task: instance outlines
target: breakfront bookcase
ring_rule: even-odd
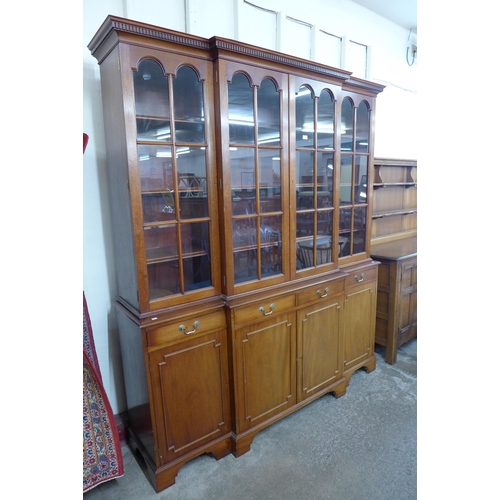
[[[374,182],[372,220],[372,239],[371,254],[373,258],[380,262],[378,270],[377,303],[375,342],[386,347],[385,359],[387,363],[394,364],[397,359],[397,348],[417,337],[417,160],[388,158],[374,158]]]
[[[218,459],[231,452],[237,457],[248,451],[257,432],[326,393],[343,396],[353,371],[363,368],[370,372],[375,368],[374,344],[377,264],[370,256],[371,212],[375,101],[383,86],[352,77],[350,72],[219,37],[207,39],[109,15],[88,45],[100,66],[102,97],[118,285],[117,308],[129,420],[128,434],[131,447],[143,456],[152,485],[158,492],[174,483],[180,466],[202,453],[211,453]]]

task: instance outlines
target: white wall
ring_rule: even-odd
[[[90,54],[87,45],[108,14],[124,17],[205,37],[218,36],[233,38],[295,54],[300,49],[291,44],[295,33],[299,33],[303,42],[300,47],[307,53],[316,54],[324,63],[325,51],[315,48],[313,42],[307,47],[307,33],[320,30],[370,47],[370,79],[387,86],[377,102],[375,155],[384,157],[417,158],[416,94],[417,62],[410,66],[406,62],[406,44],[408,31],[348,0],[252,0],[251,3],[276,12],[277,16],[257,10],[240,0],[95,0],[83,0],[83,131],[91,137],[83,159],[83,285],[89,308],[103,382],[115,414],[125,410],[126,406],[121,369],[115,312],[112,304],[116,297],[116,270],[114,265],[107,191],[106,164],[99,70],[96,60]],[[251,21],[263,17],[267,31],[251,29],[257,25],[264,26]],[[345,69],[352,71],[348,53],[345,57]],[[332,54],[332,61],[338,61],[337,54]],[[270,33],[276,24],[278,33]],[[305,23],[299,24],[289,18]]]

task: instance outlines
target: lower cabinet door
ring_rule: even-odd
[[[224,329],[163,348],[149,354],[155,426],[156,426],[158,460],[160,464],[165,464],[199,447],[210,443],[230,431],[230,413],[226,334]]]
[[[368,275],[365,281],[353,286],[347,287],[344,315],[344,371],[361,367],[365,361],[374,354],[374,341],[375,325],[376,303],[377,299],[376,292],[376,274],[370,280]]]
[[[242,432],[271,418],[290,408],[296,401],[296,347],[294,314],[277,316],[273,319],[236,330],[235,334],[236,378],[237,393],[236,402],[236,425],[237,433]]]
[[[298,397],[299,403],[333,384],[341,377],[342,349],[341,338],[342,310],[343,294],[335,298],[307,307],[298,311],[297,318]]]
[[[403,262],[401,265],[401,272],[400,297],[395,298],[400,301],[400,310],[398,324],[398,346],[406,342],[412,338],[416,337],[417,325],[417,258]]]

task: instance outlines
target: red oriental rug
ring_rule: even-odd
[[[112,410],[103,385],[93,337],[91,324],[86,301],[84,293],[83,298],[83,493],[104,482],[123,476],[124,472],[122,455],[119,438]]]

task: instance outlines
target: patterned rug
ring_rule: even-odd
[[[124,472],[122,455],[119,438],[112,410],[103,385],[93,337],[91,322],[84,293],[83,298],[83,492],[87,491],[104,482],[123,476]]]

